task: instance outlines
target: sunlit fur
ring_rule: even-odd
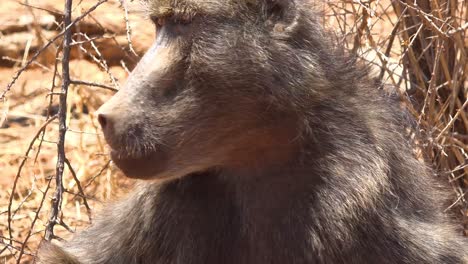
[[[92,227],[78,234],[61,248],[49,246],[39,256],[40,263],[90,263],[225,264],[374,263],[464,263],[466,243],[444,214],[441,199],[447,195],[427,166],[412,156],[412,148],[404,134],[408,119],[395,98],[387,95],[360,65],[327,36],[310,7],[304,1],[284,0],[167,0],[145,2],[153,17],[166,19],[182,32],[160,52],[168,60],[153,61],[151,50],[132,74],[126,87],[102,108],[101,114],[120,113],[105,135],[111,147],[136,161],[119,164],[129,176],[163,181],[143,181],[127,199],[105,209]],[[178,22],[191,24],[180,28]]]

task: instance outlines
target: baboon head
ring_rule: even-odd
[[[112,160],[129,177],[149,179],[180,177],[194,172],[215,168],[239,169],[244,168],[260,168],[286,162],[294,150],[294,141],[298,137],[301,101],[312,100],[310,92],[303,89],[306,83],[315,83],[318,88],[323,82],[317,56],[319,50],[324,50],[323,41],[313,41],[320,33],[317,23],[303,12],[311,12],[297,0],[146,0],[145,4],[149,7],[151,19],[155,25],[157,33],[154,43],[131,74],[125,87],[100,108],[98,117],[106,139],[112,150]]]

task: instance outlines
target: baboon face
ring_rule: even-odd
[[[283,158],[277,151],[269,151],[273,145],[277,148],[288,148],[290,142],[295,136],[295,120],[281,101],[281,97],[287,97],[287,83],[281,79],[283,74],[291,74],[291,65],[279,66],[291,60],[278,54],[289,49],[288,42],[296,17],[292,15],[295,11],[293,1],[243,0],[206,1],[200,0],[173,1],[169,0],[152,0],[145,2],[148,6],[157,31],[156,40],[131,74],[126,85],[99,110],[99,119],[106,139],[112,150],[111,156],[116,165],[129,177],[149,179],[153,178],[174,178],[198,171],[219,167],[231,168],[253,166]]]

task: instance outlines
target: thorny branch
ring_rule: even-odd
[[[0,96],[0,100],[3,100],[7,94],[23,72],[39,57],[39,55],[52,45],[54,42],[66,34],[66,32],[70,32],[70,29],[90,13],[94,11],[97,8],[104,3],[109,0],[101,0],[85,12],[80,16],[74,20],[67,26],[65,26],[63,31],[58,34],[54,37],[35,53],[25,64],[13,77],[11,82],[7,86]]]
[[[13,181],[13,185],[9,191],[8,209],[4,212],[0,212],[0,215],[5,213],[6,217],[5,225],[7,235],[3,236],[2,230],[0,230],[0,252],[1,258],[15,257],[16,263],[22,263],[25,256],[34,256],[35,246],[31,247],[30,238],[44,232],[44,230],[35,231],[35,227],[42,218],[41,211],[45,202],[50,189],[52,180],[55,179],[56,188],[52,198],[51,212],[45,231],[45,240],[58,239],[54,233],[54,225],[62,225],[66,230],[72,231],[61,218],[62,195],[66,191],[63,185],[63,175],[65,163],[67,165],[76,183],[82,202],[86,209],[90,220],[92,219],[91,208],[77,175],[65,155],[65,134],[67,130],[67,114],[69,110],[67,104],[68,87],[72,84],[98,87],[117,92],[115,88],[99,83],[71,79],[69,66],[70,58],[70,49],[72,45],[72,34],[73,26],[87,16],[99,6],[109,0],[101,0],[74,20],[71,19],[71,10],[72,0],[67,0],[65,10],[64,21],[61,25],[62,30],[43,46],[28,60],[24,59],[23,66],[16,72],[11,81],[0,95],[0,100],[5,106],[1,119],[0,125],[7,125],[8,113],[7,94],[16,82],[22,73],[29,69],[30,65],[38,65],[49,72],[53,71],[36,61],[41,54],[63,37],[63,45],[57,47],[55,65],[53,72],[52,87],[49,94],[49,103],[45,120],[36,132],[19,164],[16,175]],[[19,204],[14,204],[20,192],[18,184],[27,161],[33,159],[35,166],[41,149],[42,142],[57,144],[57,154],[56,175],[42,178],[47,182],[45,189],[36,187],[36,179],[34,175],[33,186]],[[30,211],[31,216],[29,226],[23,238],[18,238],[15,234],[20,228],[15,226],[14,221],[24,219],[24,215],[15,216],[21,209]],[[44,139],[47,127],[59,118],[59,136],[57,142]],[[58,70],[59,54],[62,54],[62,75],[60,79],[62,83],[61,92],[54,92]],[[59,95],[59,107],[58,114],[54,114],[53,105],[53,95]],[[33,209],[27,206],[34,197],[42,197],[39,204],[34,205]],[[92,180],[100,175],[108,168],[109,161],[101,170],[86,186],[90,184]],[[39,10],[50,11],[42,8],[36,8]],[[29,156],[34,151],[34,157]],[[39,146],[35,145],[39,140]],[[37,195],[40,191],[41,195]],[[3,227],[1,222],[0,227]]]
[[[65,162],[67,165],[77,185],[77,187],[83,200],[83,204],[84,204],[87,211],[89,220],[92,221],[92,214],[91,209],[88,203],[83,189],[74,169],[73,168],[70,162],[67,158],[65,158]]]
[[[97,87],[106,89],[111,91],[116,92],[119,90],[115,88],[104,84],[101,84],[92,82],[77,80],[71,80],[70,83],[73,84],[89,86]]]
[[[72,33],[69,26],[72,24],[71,18],[72,6],[72,0],[66,0],[65,4],[64,19],[64,26],[65,30],[64,32],[63,47],[62,70],[62,82],[61,93],[59,97],[59,108],[58,112],[59,126],[59,139],[57,144],[58,152],[56,171],[56,189],[52,199],[52,207],[48,223],[46,227],[45,239],[49,241],[54,237],[54,226],[60,223],[59,215],[61,208],[64,188],[62,177],[63,177],[64,165],[66,161],[65,150],[65,136],[67,128],[67,100],[68,88],[70,84],[70,71],[69,67],[70,61],[70,53],[71,49],[70,45],[72,41]]]
[[[37,132],[36,134],[31,141],[29,146],[21,163],[18,169],[17,174],[14,180],[12,189],[12,193],[15,193],[16,187],[21,174],[21,172],[28,158],[29,153],[32,149],[35,142],[45,130],[48,125],[58,117],[59,116],[53,116],[45,122]],[[13,238],[12,231],[12,225],[11,227],[12,219],[12,208],[13,200],[14,196],[12,195],[11,194],[8,206],[8,227],[10,243],[11,244]]]
[[[23,243],[21,244],[21,248],[19,252],[20,252],[17,260],[17,264],[21,264],[21,258],[23,253],[24,255],[26,245],[32,234],[32,232],[34,229],[34,227],[39,216],[39,212],[40,212],[46,199],[45,198],[50,188],[50,184],[52,180],[53,177],[50,177],[50,179],[48,181],[46,188],[43,193],[43,197],[37,209],[33,220],[27,234],[25,239]]]

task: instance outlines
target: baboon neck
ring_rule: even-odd
[[[160,241],[167,248],[171,248],[178,251],[183,250],[187,254],[193,256],[200,256],[200,262],[191,258],[190,263],[220,263],[220,256],[232,256],[232,259],[226,259],[222,263],[287,263],[292,258],[306,258],[305,252],[310,251],[307,227],[305,223],[310,223],[310,189],[314,187],[312,182],[306,182],[304,175],[289,175],[273,174],[269,176],[256,173],[233,174],[233,171],[218,171],[192,175],[165,185],[161,189],[158,207],[158,218],[155,225],[158,229],[159,236],[170,235],[173,239],[169,241]],[[269,259],[270,251],[275,251],[275,259]],[[183,255],[179,252],[173,253],[178,256]],[[210,262],[211,258],[219,262]]]

